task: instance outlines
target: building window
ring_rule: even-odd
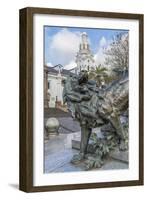
[[[51,81],[48,81],[48,89],[50,89],[51,85]]]

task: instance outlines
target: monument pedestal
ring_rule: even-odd
[[[129,155],[128,151],[120,151],[117,147],[117,149],[109,153],[110,158],[112,158],[112,159],[126,163],[130,162],[129,161]],[[81,133],[77,134],[76,134],[72,140],[72,148],[77,150],[81,150],[80,149]],[[88,147],[88,151],[91,151],[92,150],[92,146],[93,146],[91,141],[89,141]]]
[[[114,150],[116,151],[110,152],[109,156],[114,159],[122,162],[129,163],[129,155],[128,151],[121,151],[118,149]]]

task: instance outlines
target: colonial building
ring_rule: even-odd
[[[77,66],[74,68],[70,70],[67,70],[63,68],[60,64],[56,66],[52,67],[45,66],[44,69],[44,107],[53,107],[51,108],[58,107],[62,107],[63,105],[63,101],[62,97],[63,87],[62,81],[71,73],[78,73],[82,70],[86,70],[88,71],[94,68],[95,68],[95,62],[91,51],[87,33],[83,32],[81,36],[81,42],[79,45],[79,50],[77,53],[75,63],[76,61]]]
[[[88,40],[88,36],[86,32],[83,32],[81,36],[81,43],[79,45],[79,50],[76,56],[76,61],[75,59],[77,66],[77,72],[81,71],[82,70],[86,70],[88,71],[92,69],[95,69],[96,66],[95,65],[94,57],[90,49],[90,45]]]
[[[69,70],[63,69],[62,69],[60,65],[55,66],[57,67],[49,67],[45,66],[47,74],[48,74],[46,78],[46,83],[44,83],[44,87],[46,91],[45,100],[44,98],[45,104],[48,107],[53,107],[51,108],[58,107],[62,107],[63,105],[63,100],[62,96],[63,88],[63,80],[67,78],[68,74],[69,76],[71,72]],[[45,103],[48,102],[47,104]]]

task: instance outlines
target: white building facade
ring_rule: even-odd
[[[48,77],[48,91],[50,99],[49,102],[49,107],[54,107],[56,106],[56,102],[61,102],[61,104],[63,104],[62,97],[63,86],[62,85],[62,78],[61,74],[49,74]]]
[[[81,71],[81,70],[85,70],[89,71],[90,70],[95,69],[96,65],[95,67],[95,62],[94,57],[90,49],[90,46],[87,33],[85,32],[83,32],[81,36],[81,43],[79,45],[79,51],[77,52],[76,59],[77,69],[77,73]]]
[[[88,40],[88,36],[87,33],[83,32],[81,36],[81,41],[79,45],[79,50],[77,53],[75,63],[76,61],[77,67],[72,70],[66,70],[60,67],[62,65],[60,65],[56,67],[47,67],[48,69],[48,73],[47,80],[48,84],[47,87],[47,91],[49,98],[49,107],[54,108],[58,106],[56,105],[63,105],[63,97],[62,99],[63,86],[62,82],[69,74],[74,73],[78,73],[82,70],[87,70],[87,71],[91,70],[95,68],[95,63],[94,58],[90,49],[90,45]]]
[[[63,80],[65,80],[67,76],[68,76],[70,72],[67,70],[61,69],[63,70],[59,69],[50,67],[48,67],[48,77],[47,79],[48,83],[47,90],[49,98],[49,107],[53,108],[58,106],[62,106],[63,104],[63,100],[62,96],[63,90]]]

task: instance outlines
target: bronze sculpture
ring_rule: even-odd
[[[115,133],[113,138],[115,142],[119,147],[120,150],[125,150],[128,148],[126,142],[127,134],[124,128],[121,123],[120,118],[121,114],[128,109],[128,80],[127,76],[126,76],[119,80],[115,81],[108,87],[104,89],[99,89],[96,84],[95,80],[88,80],[88,71],[80,71],[79,75],[71,74],[65,81],[63,93],[63,99],[72,115],[72,117],[79,121],[81,128],[81,134],[80,153],[74,156],[71,162],[73,163],[77,163],[88,158],[88,152],[87,150],[89,139],[92,133],[92,128],[99,127],[105,124],[109,124]],[[90,157],[92,158],[95,167],[100,167],[102,164],[102,157],[111,150],[110,145],[105,137],[102,139],[98,139],[95,150],[92,153]],[[87,168],[91,168],[88,163]]]

